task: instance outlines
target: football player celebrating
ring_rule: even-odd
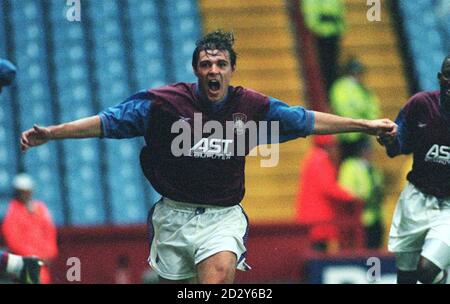
[[[53,139],[94,137],[121,138],[143,136],[147,145],[141,152],[141,164],[144,174],[163,197],[152,209],[149,215],[149,227],[152,235],[149,262],[164,282],[233,283],[236,268],[243,270],[248,269],[245,260],[248,222],[240,203],[244,195],[245,155],[251,149],[240,149],[239,144],[247,136],[246,124],[257,126],[257,134],[265,133],[260,122],[268,122],[279,127],[279,137],[274,140],[263,139],[257,142],[281,142],[310,135],[346,132],[363,132],[374,135],[383,134],[390,137],[396,134],[397,125],[388,119],[372,120],[358,120],[307,110],[299,106],[291,107],[281,101],[246,88],[230,86],[230,82],[236,70],[236,54],[233,48],[234,34],[216,30],[199,40],[193,53],[192,66],[198,83],[179,83],[138,93],[117,106],[105,110],[98,115],[59,125],[47,127],[36,126],[22,133],[21,146],[23,151]],[[174,144],[178,137],[173,131],[175,125],[188,132],[184,142],[191,142],[179,153],[178,144]],[[211,129],[224,129],[228,124],[235,127],[235,131],[219,135]],[[241,154],[232,153],[237,149],[246,152]]]
[[[388,249],[396,254],[397,266],[397,283],[446,283],[447,269],[450,264],[450,55],[443,60],[441,71],[437,75],[440,86],[440,91],[428,92],[421,92],[413,96],[401,110],[396,119],[398,126],[397,136],[387,138],[383,136],[378,137],[378,141],[386,147],[387,154],[391,157],[401,154],[413,154],[413,164],[412,169],[407,176],[408,184],[399,197],[391,226]]]

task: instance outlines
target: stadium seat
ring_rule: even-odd
[[[197,1],[189,0],[185,1],[175,0],[166,0],[166,11],[168,23],[168,27],[170,31],[170,41],[172,53],[172,58],[175,68],[174,73],[175,81],[195,81],[195,77],[192,72],[191,62],[192,58],[192,52],[195,47],[195,41],[200,37],[202,30],[200,26],[201,22],[200,23],[199,9]]]
[[[17,103],[19,107],[19,123],[22,128],[28,128],[36,123],[44,125],[54,124],[53,112],[49,110],[49,102],[50,98],[48,73],[45,64],[47,56],[44,33],[40,29],[44,28],[42,7],[36,1],[26,0],[22,1],[11,1],[11,20],[13,28],[20,29],[15,31],[14,42],[16,51],[14,55],[19,71],[16,82],[17,88]],[[35,197],[46,202],[52,214],[57,225],[63,224],[63,215],[62,196],[58,173],[58,157],[55,143],[52,143],[42,149],[31,152],[24,156],[24,168],[35,180],[36,184]],[[9,146],[15,151],[16,141]],[[9,138],[13,139],[14,134],[8,134]],[[17,174],[17,169],[10,173]]]
[[[56,1],[8,1],[12,13],[5,17],[4,12],[0,11],[0,56],[5,56],[7,44],[5,19],[10,21],[14,32],[13,58],[18,67],[16,98],[18,115],[14,114],[15,105],[7,89],[1,96],[2,104],[0,111],[0,202],[6,200],[10,194],[10,181],[17,172],[19,156],[14,125],[26,130],[34,124],[49,125],[92,115],[105,108],[117,104],[136,91],[164,85],[169,81],[194,81],[190,64],[194,44],[201,32],[197,1],[169,0],[129,0],[123,6],[118,2],[106,0],[91,1],[83,5],[82,19],[86,18],[89,26],[82,22],[69,22],[66,18],[66,6]],[[142,176],[139,166],[138,156],[143,138],[120,141],[90,139],[74,141],[51,142],[37,149],[31,149],[23,158],[24,169],[36,179],[36,196],[47,203],[58,225],[101,225],[107,223],[131,224],[145,222],[148,207],[159,199],[159,195]]]
[[[436,2],[429,0],[421,0],[419,1],[400,1],[400,9],[403,15],[406,33],[415,64],[415,69],[419,82],[420,90],[434,90],[438,89],[438,85],[436,81],[436,73],[440,68],[441,61],[448,51],[448,32],[444,30],[448,28],[442,25],[442,21],[438,19],[437,12]],[[420,19],[418,16],[420,11]]]
[[[65,19],[59,3],[49,2],[50,12],[50,20],[53,26],[51,36],[55,51],[54,58],[56,66],[56,82],[58,99],[60,111],[58,121],[69,121],[96,114],[98,110],[92,97],[92,85],[90,78],[89,51],[86,46],[86,37],[81,23],[69,22]],[[100,144],[96,138],[76,141],[62,141],[64,156],[63,162],[65,169],[65,189],[68,200],[70,224],[79,225],[100,225],[106,222],[106,211],[104,203],[104,190],[102,186]]]
[[[108,9],[101,10],[95,5],[90,6],[88,13],[92,14],[93,36],[93,42],[97,46],[94,54],[97,67],[95,74],[98,86],[98,95],[101,109],[104,109],[119,103],[133,93],[132,88],[135,84],[131,82],[127,74],[127,64],[126,57],[127,48],[123,31],[117,26],[120,15],[119,4],[115,2],[108,2]],[[145,223],[149,197],[146,193],[139,166],[138,157],[141,143],[138,139],[115,141],[105,140],[105,154],[107,175],[106,180],[112,223],[123,224]],[[150,57],[163,57],[159,54],[160,46],[154,38],[155,30],[145,31],[136,31],[139,37],[132,41],[141,44]],[[152,60],[159,69],[155,69],[148,75],[157,75],[162,72],[162,66],[156,59]],[[157,18],[144,20],[151,27],[156,28]],[[154,13],[148,4],[141,4],[144,12]],[[133,61],[143,67],[148,65],[143,57],[141,61]],[[148,27],[143,25],[142,30]]]
[[[5,215],[11,193],[10,187],[13,175],[14,175],[17,169],[16,157],[14,156],[17,154],[16,143],[13,139],[14,135],[14,124],[13,119],[14,115],[12,107],[12,99],[8,90],[5,88],[0,96],[0,177],[0,221]],[[8,59],[6,49],[7,41],[6,43],[5,24],[5,18],[4,11],[0,9],[0,58],[4,58]]]
[[[130,32],[130,39],[133,46],[131,52],[135,68],[138,89],[145,89],[157,86],[166,82],[167,76],[167,71],[164,67],[165,63],[162,36],[160,19],[157,1],[153,1],[129,0],[128,10],[125,13],[129,15]]]
[[[70,209],[70,223],[76,225],[98,225],[106,223],[106,212],[104,202],[104,195],[100,175],[101,170],[100,165],[98,147],[98,140],[94,139],[85,139],[76,141],[65,141],[64,148],[66,155],[71,155],[65,159],[66,173],[65,179],[67,184],[67,192]]]
[[[0,97],[0,176],[0,220],[3,218],[7,208],[11,193],[10,187],[13,176],[17,170],[17,161],[16,156],[18,152],[17,149],[17,143],[14,137],[14,123],[13,119],[14,115],[13,111],[12,100],[9,90],[4,89]],[[0,58],[8,58],[6,50],[5,19],[4,12],[0,9]]]

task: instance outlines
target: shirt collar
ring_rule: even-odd
[[[208,109],[212,110],[212,112],[216,112],[222,109],[229,99],[231,88],[231,86],[229,87],[227,92],[224,98],[220,101],[212,103],[206,100],[203,100],[200,94],[199,89],[198,83],[196,83],[195,86],[195,93],[197,97],[201,104],[205,106]]]

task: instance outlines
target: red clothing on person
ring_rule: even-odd
[[[319,147],[315,146],[309,151],[301,167],[301,180],[298,193],[296,205],[296,218],[298,222],[311,225],[317,223],[331,221],[335,219],[336,214],[335,210],[337,205],[341,203],[352,202],[356,199],[338,184],[337,179],[337,169],[329,156],[328,152]],[[337,239],[337,229],[333,224],[326,224],[314,225],[311,230],[310,235],[311,241],[328,241]]]
[[[7,246],[12,253],[25,256],[36,256],[42,259],[47,260],[55,258],[58,254],[57,241],[57,231],[50,214],[45,204],[39,201],[33,201],[32,206],[33,212],[29,211],[25,204],[16,200],[12,200],[9,205],[7,212],[2,225],[4,238]],[[41,283],[50,283],[50,275],[48,267],[43,267],[41,271]]]

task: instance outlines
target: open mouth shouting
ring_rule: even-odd
[[[200,88],[200,93],[205,98],[211,102],[220,102],[225,98],[228,91],[230,81],[235,69],[235,67],[231,65],[228,51],[216,50],[204,50],[199,52],[199,60],[196,66],[195,73],[197,77]]]
[[[216,79],[213,79],[208,81],[208,89],[212,92],[218,92],[220,90],[221,86],[220,82]]]
[[[222,86],[221,82],[219,80],[215,79],[209,79],[207,83],[207,92],[208,98],[212,101],[217,101],[223,98],[223,90],[221,90]]]

